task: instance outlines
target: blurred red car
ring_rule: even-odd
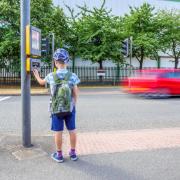
[[[157,98],[155,97],[162,98],[176,95],[180,95],[180,70],[176,69],[153,69],[149,70],[141,70],[135,71],[135,75],[127,78],[123,83],[123,87],[125,91],[131,94],[137,94],[146,97]]]

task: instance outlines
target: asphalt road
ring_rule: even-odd
[[[172,127],[180,127],[180,117],[179,113],[180,103],[180,98],[160,99],[146,99],[133,97],[129,95],[124,94],[118,89],[105,88],[107,89],[81,89],[77,107],[77,129],[82,132],[91,131],[101,131],[139,129],[144,129]],[[21,96],[13,96],[11,97],[0,97],[0,133],[11,133],[20,134],[21,132]],[[50,129],[50,115],[48,109],[49,96],[32,96],[31,101],[31,107],[32,133],[47,133]]]

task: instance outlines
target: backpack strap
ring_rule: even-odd
[[[58,78],[60,77],[58,77],[56,72],[53,72],[53,74],[52,72],[53,78],[56,84],[57,83],[58,83],[60,79]]]

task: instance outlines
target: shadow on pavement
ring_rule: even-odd
[[[80,158],[77,162],[67,163],[64,165],[71,168],[85,173],[86,174],[98,179],[108,179],[131,180],[145,180],[141,177],[139,177],[131,173],[125,171],[119,168],[115,167],[111,165],[104,165],[105,162],[101,162],[102,163],[100,166],[100,162],[97,162],[99,160],[94,161],[94,163],[90,162],[93,160],[91,158],[91,161],[87,160],[84,160],[85,156],[84,156],[82,160],[80,156]]]

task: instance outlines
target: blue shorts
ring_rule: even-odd
[[[76,111],[74,106],[73,110],[70,115],[67,115],[60,117],[56,115],[52,115],[52,119],[51,130],[54,131],[63,131],[64,129],[64,121],[66,126],[66,127],[69,131],[74,130],[75,130],[76,126],[75,128],[75,117]]]

